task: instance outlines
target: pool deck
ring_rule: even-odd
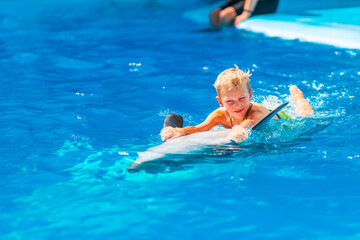
[[[278,37],[284,39],[293,40],[297,39],[301,41],[330,45],[342,48],[353,49],[360,49],[360,6],[357,7],[352,4],[322,5],[315,9],[310,10],[303,6],[293,6],[293,10],[289,5],[284,4],[279,6],[277,13],[257,16],[252,17],[238,25],[237,28],[244,30],[263,34],[270,37]],[[209,13],[214,6],[185,13],[185,17],[189,18],[197,22],[208,23],[208,19]],[[327,7],[334,7],[332,8],[325,8]]]
[[[264,34],[271,37],[279,37],[285,39],[299,39],[300,41],[311,42],[336,46],[337,47],[353,49],[360,49],[360,7],[355,8],[344,8],[320,10],[308,10],[298,14],[289,14],[281,13],[258,16],[253,17],[239,24],[237,28]]]

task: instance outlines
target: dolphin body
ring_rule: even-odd
[[[203,132],[196,133],[172,139],[168,139],[165,143],[149,148],[146,152],[139,153],[139,157],[132,163],[128,169],[128,171],[132,172],[136,172],[139,165],[145,162],[148,162],[163,158],[164,157],[169,154],[186,154],[202,150],[209,146],[219,146],[228,145],[233,141],[228,138],[228,135],[231,131],[231,129],[223,129],[219,130],[215,130]],[[262,120],[252,127],[252,130],[258,130],[274,117],[278,112],[288,104],[288,102],[285,102],[272,111],[266,116]]]
[[[230,133],[231,129],[222,129],[220,130],[214,130],[205,132],[201,132],[172,139],[168,139],[165,143],[152,147],[151,147],[144,152],[139,153],[139,157],[134,161],[128,169],[130,171],[135,171],[138,166],[144,162],[147,162],[162,158],[169,154],[185,154],[202,150],[207,146],[218,145],[225,145],[230,143],[232,141],[226,136]]]

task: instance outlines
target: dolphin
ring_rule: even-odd
[[[168,139],[167,141],[162,144],[152,147],[151,147],[144,152],[138,153],[139,157],[134,161],[128,169],[128,171],[135,170],[140,164],[162,158],[169,154],[186,154],[204,149],[206,146],[215,145],[225,145],[231,143],[231,140],[226,136],[230,133],[231,129],[223,129],[219,130],[214,130],[205,132],[201,132],[172,139]]]
[[[129,172],[136,172],[139,165],[145,162],[148,162],[163,158],[164,157],[169,154],[186,154],[191,153],[202,150],[209,146],[218,146],[229,145],[234,143],[228,136],[232,129],[222,129],[220,130],[214,130],[203,132],[196,133],[168,140],[162,144],[152,147],[151,147],[144,152],[138,153],[139,157],[132,163],[128,169]],[[252,130],[258,130],[268,122],[283,108],[289,103],[287,102],[282,104],[272,111],[260,121],[252,127]]]

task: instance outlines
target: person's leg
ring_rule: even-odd
[[[173,114],[169,114],[165,119],[163,127],[164,127],[164,128],[169,126],[174,128],[177,127],[182,128],[183,126],[183,118],[179,115]]]
[[[219,26],[220,24],[220,19],[219,15],[222,10],[221,8],[218,8],[214,10],[210,13],[210,21],[212,25]]]
[[[229,1],[225,4],[219,8],[217,8],[210,13],[210,20],[211,24],[217,26],[224,25],[229,26],[237,15],[239,15],[238,9],[239,10],[241,14],[244,2],[244,0],[231,0],[233,1]],[[240,10],[241,7],[241,12]]]
[[[227,7],[220,12],[219,17],[220,21],[220,25],[225,26],[230,26],[234,20],[237,15],[236,10],[232,7]]]
[[[304,97],[303,93],[302,92],[297,86],[294,85],[289,88],[289,89],[291,96],[292,99],[295,105],[297,115],[301,117],[306,117],[315,112],[309,103]]]

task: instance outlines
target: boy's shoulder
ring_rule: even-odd
[[[224,107],[220,107],[216,109],[212,112],[214,113],[219,117],[220,117],[226,116],[227,111],[226,110]]]
[[[264,105],[259,103],[254,102],[252,103],[253,107],[253,110],[256,111],[264,111],[268,110]]]
[[[252,115],[254,117],[260,117],[260,118],[269,113],[269,109],[267,108],[263,105],[259,103],[252,103],[253,105],[252,110],[250,115]]]
[[[209,115],[214,119],[218,119],[216,120],[220,121],[224,119],[226,119],[227,115],[226,109],[222,107],[220,107],[216,109]]]
[[[223,125],[223,127],[227,123],[229,116],[225,108],[223,107],[219,107],[212,112],[211,117],[213,123]]]

